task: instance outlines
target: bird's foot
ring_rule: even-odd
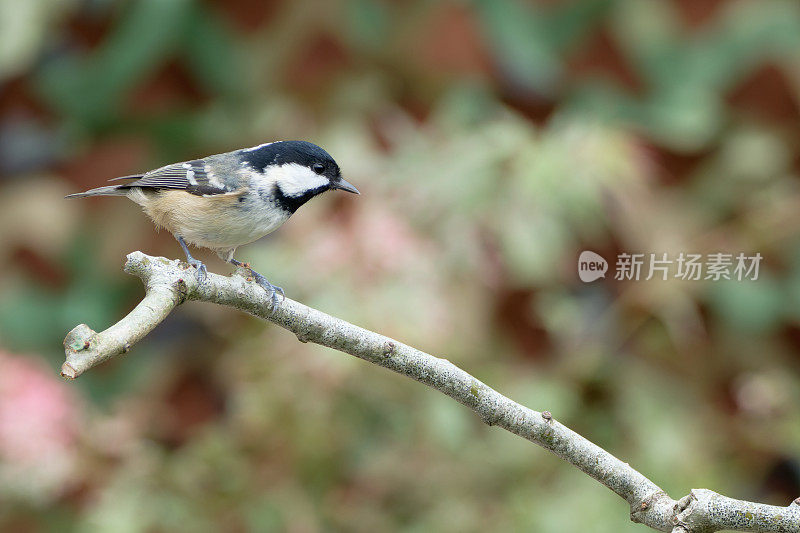
[[[268,294],[269,294],[272,308],[276,308],[285,298],[284,290],[281,287],[271,284],[264,276],[250,268],[248,268],[251,274],[258,285],[265,289]],[[278,295],[280,295],[280,300],[279,302]]]
[[[192,256],[186,243],[182,236],[176,235],[176,238],[186,255],[188,265],[192,266],[196,269],[197,279],[200,284],[204,283],[207,277],[207,271],[206,267],[203,263]]]
[[[207,278],[207,269],[205,265],[200,261],[192,258],[187,260],[188,264],[196,269],[196,273],[198,281],[200,284],[204,283]]]
[[[228,259],[228,261],[235,266],[246,269],[251,275],[258,285],[265,289],[270,297],[271,306],[274,310],[285,298],[284,290],[280,287],[273,285],[262,275],[251,268],[249,263],[242,262],[232,258]],[[278,299],[278,295],[280,295],[280,302]]]

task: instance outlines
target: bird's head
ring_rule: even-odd
[[[293,211],[313,197],[329,190],[341,190],[357,194],[360,192],[342,177],[338,164],[323,148],[306,141],[279,141],[241,150],[242,161],[252,169],[263,174],[263,182],[272,186],[276,197],[288,210]]]

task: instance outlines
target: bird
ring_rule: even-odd
[[[233,258],[238,247],[252,242],[276,230],[309,200],[329,190],[340,190],[360,195],[357,188],[343,178],[339,166],[330,154],[320,147],[308,141],[287,140],[271,142],[193,160],[170,164],[145,173],[114,178],[108,180],[121,182],[69,195],[65,198],[80,198],[96,196],[124,196],[141,206],[157,227],[166,229],[175,237],[185,253],[188,264],[196,269],[198,281],[203,284],[207,277],[207,266],[192,256],[188,245],[210,249],[226,262],[249,271],[255,281],[268,293],[273,307],[279,305],[278,295],[284,299],[284,289],[274,285],[249,265]]]

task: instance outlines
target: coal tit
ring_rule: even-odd
[[[111,179],[122,183],[97,188],[66,196],[70,198],[94,196],[125,196],[140,205],[157,226],[165,228],[175,236],[185,253],[189,264],[196,268],[201,284],[206,278],[206,265],[192,257],[187,244],[212,249],[226,262],[248,269],[256,281],[270,294],[274,306],[278,303],[277,294],[283,295],[283,290],[267,281],[265,277],[233,257],[237,247],[254,241],[276,230],[304,203],[323,192],[336,189],[359,194],[354,186],[342,178],[339,166],[327,152],[315,144],[304,141],[278,141],[195,160],[172,164],[142,174]]]

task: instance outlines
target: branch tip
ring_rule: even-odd
[[[60,373],[62,377],[67,379],[74,380],[78,375],[77,371],[67,362],[62,364]]]

